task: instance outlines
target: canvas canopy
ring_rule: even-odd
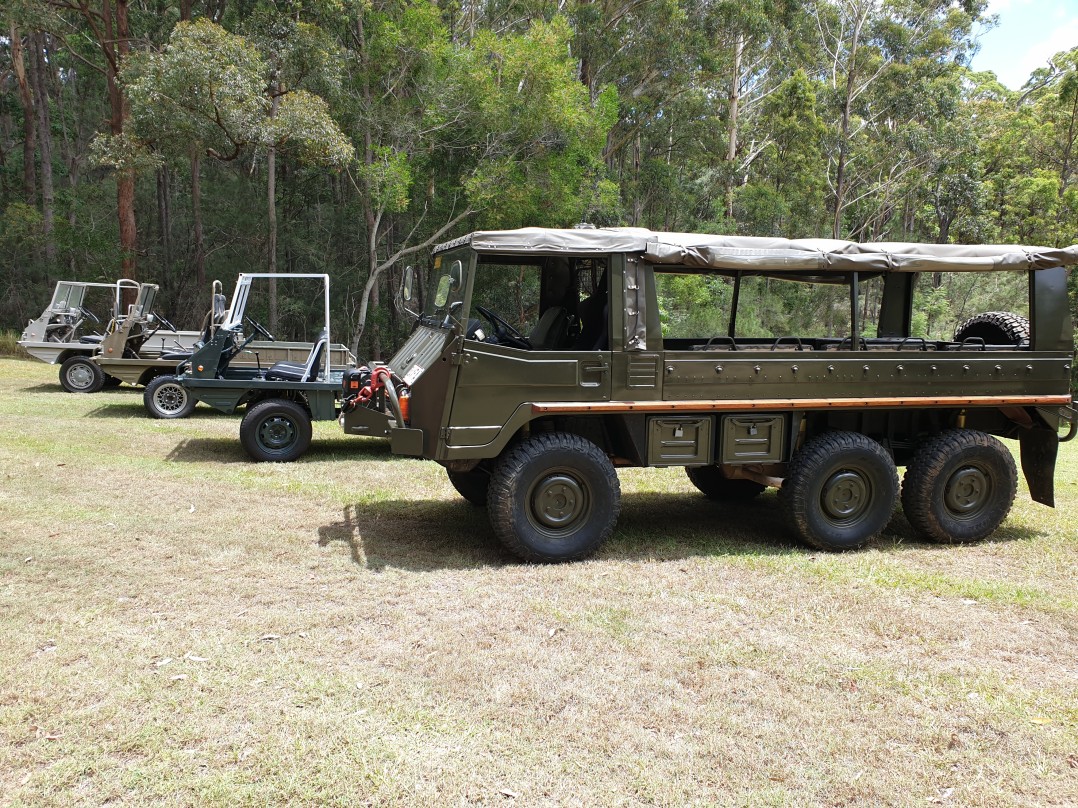
[[[682,266],[697,269],[799,272],[822,274],[830,272],[870,272],[1009,271],[1078,266],[1078,245],[1062,248],[1013,245],[947,245],[892,242],[862,243],[828,239],[796,239],[657,232],[642,228],[557,229],[523,228],[503,231],[479,231],[436,247],[436,253],[467,244],[480,253],[504,253],[540,255],[633,253],[654,264]]]

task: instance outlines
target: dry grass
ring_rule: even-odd
[[[792,545],[775,512],[775,496],[724,510],[696,495],[678,470],[624,471],[625,510],[613,540],[594,561],[553,567],[520,566],[494,546],[482,512],[457,498],[437,465],[393,458],[379,441],[340,437],[334,424],[317,424],[313,451],[296,465],[248,464],[236,438],[238,420],[201,409],[186,422],[157,422],[143,417],[139,393],[128,388],[87,397],[62,393],[51,366],[0,359],[0,805],[142,804],[617,805],[1073,805],[1078,803],[1078,603],[1073,579],[1078,553],[1078,450],[1063,448],[1056,511],[1031,504],[1026,493],[995,540],[965,548],[918,543],[898,513],[884,537],[864,552],[828,556]]]
[[[7,330],[0,330],[0,357],[4,356],[17,358],[28,359],[30,358],[26,352],[18,344],[20,333],[15,331]]]

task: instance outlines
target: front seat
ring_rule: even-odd
[[[528,342],[533,350],[556,350],[564,348],[568,339],[569,323],[569,316],[567,311],[564,307],[552,306],[543,313],[538,322],[528,335]]]
[[[265,375],[266,380],[305,382],[315,381],[318,377],[320,367],[328,342],[328,336],[324,330],[320,335],[310,354],[306,363],[282,361],[276,363],[268,369]]]

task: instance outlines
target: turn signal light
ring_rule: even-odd
[[[409,394],[405,393],[400,395],[399,402],[402,418],[406,423],[410,422],[410,398]]]
[[[204,370],[204,366],[202,365],[197,366],[197,371],[201,372]]]

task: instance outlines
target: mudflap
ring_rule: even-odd
[[[1032,500],[1054,508],[1054,472],[1059,443],[1059,438],[1056,431],[1042,427],[1034,427],[1020,430],[1019,437],[1022,469],[1029,488]]]

